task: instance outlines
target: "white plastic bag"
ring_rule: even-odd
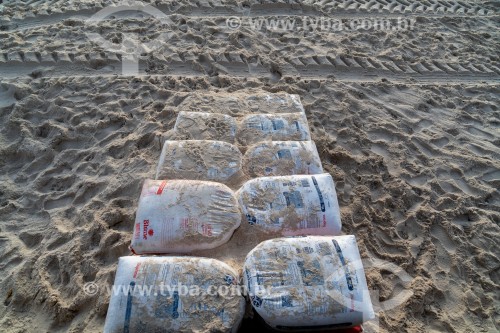
[[[227,142],[206,140],[188,140],[186,141],[165,141],[159,162],[156,175],[156,179],[179,179],[206,180],[227,183],[241,174],[242,155],[237,147]]]
[[[311,139],[307,119],[304,113],[285,113],[281,114],[261,114],[249,115],[242,118],[238,125],[238,142],[243,145],[248,145],[264,141],[308,141]]]
[[[265,142],[254,145],[248,148],[243,158],[243,169],[245,173],[251,177],[292,175],[305,174],[319,174],[323,172],[320,158],[317,151],[314,141],[272,141],[270,142]]]
[[[236,293],[229,293],[223,297],[216,292],[234,288],[238,280],[237,273],[224,263],[213,259],[189,257],[120,257],[114,285],[104,328],[105,333],[125,332],[130,333],[157,332],[236,332],[244,314],[245,303],[244,298]]]
[[[297,235],[338,235],[341,231],[340,215],[337,197],[333,180],[331,176],[327,173],[316,175],[306,175],[263,177],[254,179],[247,182],[238,190],[237,195],[242,211],[249,223],[264,231],[276,233],[286,236]]]
[[[146,180],[143,187],[136,215],[134,231],[131,244],[131,250],[137,254],[182,253],[188,253],[195,250],[211,249],[226,243],[241,223],[241,215],[237,201],[232,190],[222,184],[213,182],[186,180]]]
[[[178,115],[174,128],[174,132],[176,136],[184,139],[199,140],[216,140],[234,143],[237,127],[235,119],[228,115],[217,113],[195,112],[189,112],[181,111]]]
[[[245,261],[243,277],[255,311],[273,328],[286,331],[311,331],[320,329],[325,330],[359,325],[374,317],[374,313],[358,248],[354,236],[341,236],[333,237],[309,236],[311,237],[281,238],[262,242],[248,254]]]

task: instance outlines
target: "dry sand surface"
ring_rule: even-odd
[[[173,21],[173,28],[138,14],[116,15],[94,24],[83,21],[114,1],[2,1],[0,11],[0,332],[101,332],[110,298],[107,294],[86,295],[83,284],[94,281],[102,288],[113,283],[118,257],[128,255],[136,206],[144,178],[154,178],[163,140],[168,138],[179,111],[186,111],[185,101],[201,94],[219,95],[286,92],[300,95],[324,168],[335,179],[345,234],[356,234],[362,255],[388,261],[405,270],[413,279],[403,287],[395,273],[375,267],[366,270],[369,287],[380,291],[380,302],[396,297],[406,286],[413,293],[396,308],[378,313],[382,332],[497,332],[500,328],[499,270],[500,176],[500,7],[498,1],[404,0],[298,1],[216,0],[152,2]],[[413,31],[267,31],[247,28],[227,29],[226,18],[245,17],[324,17],[347,20],[366,17],[413,18]],[[139,35],[143,43],[154,42],[155,51],[142,54],[138,76],[121,76],[121,55],[89,41],[85,31],[97,32],[119,46],[131,32]],[[217,257],[237,267],[258,238],[244,222],[233,238],[233,243],[202,254]],[[225,113],[219,106],[207,104],[205,110]]]

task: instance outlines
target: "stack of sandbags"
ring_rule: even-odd
[[[324,173],[316,147],[311,138],[306,116],[298,95],[272,94],[251,95],[236,94],[232,96],[209,95],[183,100],[171,138],[164,143],[156,173],[156,180],[145,180],[139,201],[130,249],[136,254],[188,254],[194,251],[213,249],[228,242],[243,220],[254,233],[265,233],[265,238],[298,235],[338,235],[341,230],[340,216],[333,178]],[[355,241],[329,237],[307,237],[294,239],[278,239],[262,243],[249,254],[245,263],[245,282],[250,291],[255,309],[273,327],[285,330],[304,330],[360,324],[359,315],[370,309],[357,306],[348,309],[337,293],[357,302],[361,291],[366,289],[362,267],[357,264]],[[223,299],[219,293],[206,293],[206,288],[238,286],[238,274],[223,263],[212,259],[189,257],[124,257],[120,259],[114,287],[126,288],[126,292],[112,295],[104,332],[147,332],[166,331],[179,332],[235,332],[245,311],[240,292]],[[136,294],[144,287],[156,289],[160,286],[169,290],[158,293]],[[269,294],[262,297],[252,293],[263,286],[272,287]],[[197,292],[187,295],[180,294],[185,288],[198,287]],[[331,292],[337,303],[325,298]]]
[[[256,229],[276,236],[283,235],[339,235],[341,228],[339,209],[333,180],[330,175],[324,173],[316,146],[311,139],[306,116],[298,96],[257,95],[252,98],[235,99],[231,97],[217,98],[213,96],[207,96],[202,100],[212,106],[219,105],[218,110],[228,106],[233,111],[225,110],[232,115],[206,112],[202,103],[197,103],[194,98],[182,104],[190,111],[180,111],[174,129],[173,140],[165,140],[157,169],[156,179],[187,179],[220,182],[237,191],[241,210],[244,216],[244,220]],[[262,113],[261,109],[249,106],[256,104],[270,108],[265,111],[276,111],[272,113]],[[194,112],[196,105],[203,112]],[[182,251],[174,247],[172,251]],[[177,223],[173,228],[179,229]],[[286,109],[282,106],[293,106]],[[246,153],[241,155],[240,149]]]
[[[182,103],[187,110],[179,113],[174,129],[176,140],[165,141],[158,164],[155,181],[147,180],[139,201],[131,247],[135,253],[189,253],[193,251],[210,249],[226,243],[240,223],[242,209],[246,221],[264,231],[271,231],[280,235],[337,234],[340,230],[340,221],[336,196],[333,181],[329,175],[319,175],[323,171],[315,144],[310,139],[310,134],[305,113],[298,96],[265,94],[235,99],[227,96],[223,98],[207,97],[205,102],[214,105],[232,106],[231,115],[204,112],[201,104],[194,101]],[[261,196],[262,186],[271,186],[265,197],[271,200],[261,213],[252,210],[257,196]],[[319,174],[318,177],[299,178],[300,188],[293,184],[293,178],[253,178],[264,176],[287,176],[296,174]],[[238,190],[243,184],[239,205],[231,189]],[[203,112],[194,112],[193,105],[198,105]],[[239,149],[246,150],[244,157]]]
[[[189,98],[179,106],[188,110],[179,112],[173,131],[164,144],[157,169],[156,179],[185,179],[215,181],[223,183],[236,190],[248,179],[265,176],[280,176],[302,174],[318,174],[323,172],[320,159],[315,145],[311,138],[306,116],[298,96],[282,94],[265,94],[249,96],[226,96],[222,97],[208,96]],[[214,110],[222,110],[228,114],[205,112]],[[210,109],[203,108],[207,103],[211,105]]]

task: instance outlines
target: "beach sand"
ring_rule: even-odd
[[[154,178],[163,140],[169,138],[177,116],[186,100],[204,94],[221,95],[287,92],[300,95],[324,168],[335,179],[344,233],[356,235],[362,256],[387,261],[407,272],[412,281],[403,284],[394,272],[375,266],[366,269],[369,287],[380,292],[379,302],[398,298],[404,288],[412,292],[396,307],[379,313],[380,332],[497,332],[499,328],[500,119],[499,7],[496,1],[441,2],[433,8],[427,4],[438,2],[376,1],[379,7],[362,0],[323,2],[208,1],[156,4],[176,25],[176,29],[156,51],[141,57],[138,76],[122,76],[119,56],[90,42],[83,31],[94,29],[110,39],[123,37],[122,31],[138,33],[145,40],[155,40],[160,32],[170,31],[151,18],[121,17],[89,25],[74,15],[91,16],[111,2],[75,4],[63,0],[55,1],[0,4],[0,258],[0,332],[102,332],[110,295],[103,292],[88,296],[82,286],[94,281],[102,291],[113,283],[118,257],[128,254],[140,188],[145,178]],[[301,15],[349,18],[381,15],[393,18],[404,13],[416,21],[412,31],[300,32],[257,31],[247,28],[227,30],[226,17],[245,14],[250,10],[259,15],[290,17]],[[258,237],[243,224],[228,245],[196,255],[214,256],[238,268]],[[216,113],[216,106],[203,106]]]

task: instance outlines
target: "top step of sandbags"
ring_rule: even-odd
[[[251,94],[234,92],[230,94],[193,94],[186,98],[177,108],[183,111],[214,112],[221,113],[233,116],[240,116],[255,113],[296,113],[294,112],[304,113],[304,109],[300,99],[299,95],[283,93],[261,93]]]

